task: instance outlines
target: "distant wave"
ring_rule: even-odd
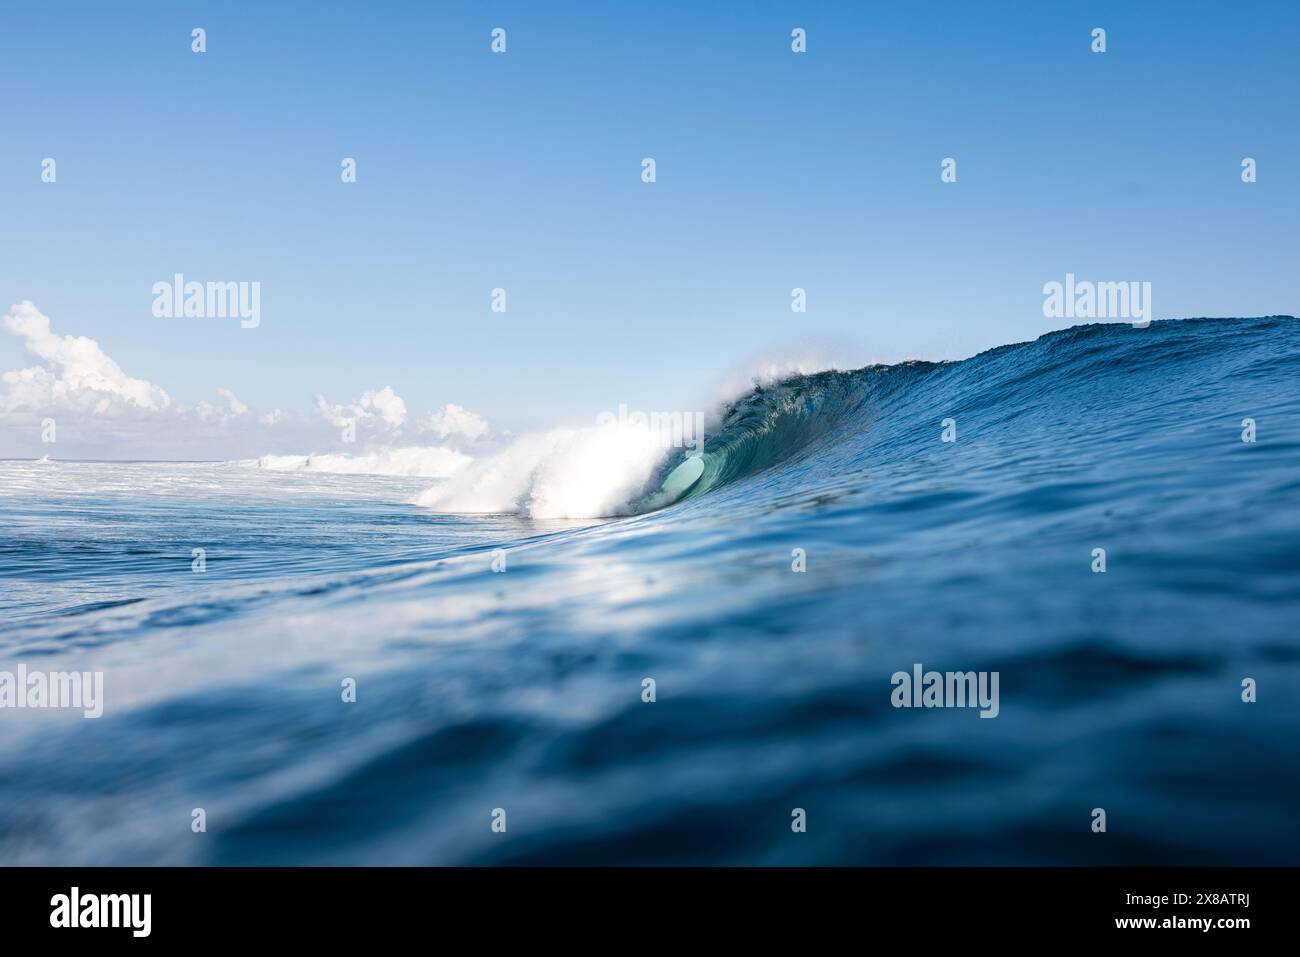
[[[347,474],[361,474],[437,478],[447,478],[462,470],[473,461],[472,457],[452,449],[438,446],[414,446],[354,454],[342,453],[318,453],[306,455],[266,455],[254,460],[246,460],[240,463],[248,466],[278,471],[306,471]]]

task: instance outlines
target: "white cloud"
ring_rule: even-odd
[[[401,426],[406,419],[407,413],[405,402],[388,385],[380,390],[366,391],[356,403],[346,404],[330,404],[322,394],[316,397],[317,408],[321,415],[334,426],[341,428],[351,423],[372,425],[387,429],[395,429]]]
[[[161,388],[147,381],[126,375],[114,360],[106,355],[96,341],[83,336],[59,336],[51,331],[49,319],[38,311],[29,300],[13,306],[3,320],[6,329],[23,340],[27,350],[43,360],[47,365],[8,372],[2,378],[10,388],[0,401],[5,409],[62,407],[88,408],[101,413],[120,403],[151,411],[165,410],[173,404],[170,396]]]
[[[28,300],[12,307],[3,320],[3,329],[20,339],[41,364],[0,374],[0,457],[49,454],[53,458],[196,458],[247,459],[274,453],[314,451],[313,468],[331,464],[342,470],[375,470],[401,474],[440,475],[457,469],[471,459],[454,448],[460,442],[475,439],[489,431],[485,420],[460,406],[448,405],[431,415],[410,417],[405,401],[389,386],[365,392],[355,402],[336,405],[317,395],[315,411],[277,408],[261,414],[228,388],[216,388],[216,398],[187,404],[173,400],[163,388],[144,379],[128,376],[92,338],[54,334],[49,320]],[[432,443],[403,446],[403,428],[415,435],[447,440],[445,450]],[[50,445],[41,440],[46,417],[57,422],[57,444]],[[346,444],[339,430],[350,422],[356,422],[358,442]]]
[[[488,432],[489,426],[486,420],[456,404],[447,404],[429,417],[429,427],[442,438],[459,435],[471,440],[477,439]]]
[[[245,414],[248,410],[248,406],[240,400],[231,390],[224,388],[219,388],[215,391],[223,398],[226,399],[229,407],[232,413],[237,416]]]
[[[224,426],[231,422],[236,421],[249,413],[249,407],[238,398],[231,390],[224,388],[217,388],[217,392],[220,397],[225,400],[225,404],[221,405],[202,400],[196,403],[192,410],[202,421],[216,423]],[[190,410],[178,407],[177,412],[182,413]]]
[[[390,386],[376,392],[366,392],[361,399],[361,407],[376,410],[386,424],[393,428],[400,427],[405,420],[407,413],[404,401],[394,393]]]

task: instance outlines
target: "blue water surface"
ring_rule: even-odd
[[[1290,317],[1084,326],[954,363],[916,363],[796,377],[739,399],[706,445],[704,474],[681,502],[653,512],[607,520],[544,522],[513,515],[440,515],[411,503],[428,482],[393,477],[266,472],[240,463],[0,463],[0,669],[102,670],[105,714],[0,710],[0,864],[468,864],[523,863],[868,864],[1300,864],[1300,326]],[[999,715],[984,720],[974,708],[894,708],[892,674],[927,669],[999,673]],[[342,702],[343,679],[356,679],[357,702]],[[806,833],[791,830],[793,809],[806,812]],[[1242,702],[1244,678],[1257,683],[1257,701]],[[192,831],[193,809],[205,810],[207,831]],[[1106,810],[1106,833],[1092,830],[1095,808]],[[505,810],[506,832],[491,829],[495,809]]]

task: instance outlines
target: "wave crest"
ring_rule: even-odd
[[[583,429],[563,429],[520,438],[495,454],[477,461],[443,485],[431,488],[417,498],[417,504],[442,512],[491,513],[517,512],[536,518],[576,519],[625,515],[635,511],[632,504],[648,491],[668,453],[661,431],[648,426],[628,423],[615,423]]]

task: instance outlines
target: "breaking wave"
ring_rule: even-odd
[[[276,471],[305,471],[344,474],[366,474],[436,478],[447,478],[457,473],[473,461],[472,457],[452,449],[438,446],[412,446],[357,454],[339,453],[321,453],[305,455],[267,455],[241,464]]]

